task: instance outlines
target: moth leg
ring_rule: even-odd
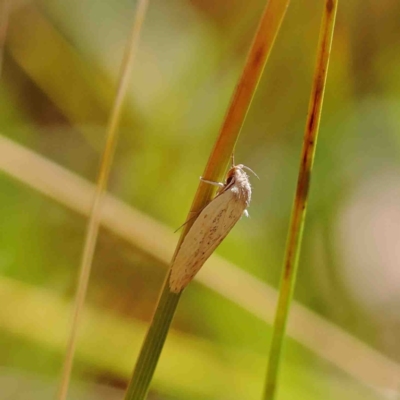
[[[223,183],[217,182],[206,180],[201,177],[200,176],[200,180],[203,182],[208,183],[215,186],[222,188],[225,186]]]
[[[244,216],[249,217],[249,214],[247,210],[244,210],[243,213]]]

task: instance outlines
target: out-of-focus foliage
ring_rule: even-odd
[[[400,319],[399,239],[400,57],[398,50],[400,4],[397,0],[369,1],[341,1],[335,33],[296,294],[298,300],[390,357],[400,362]],[[150,2],[133,74],[129,103],[126,107],[109,188],[115,196],[176,229],[184,219],[238,77],[264,1],[161,0]],[[16,1],[11,8],[0,91],[0,133],[91,180],[95,180],[123,50],[136,4],[127,0]],[[254,192],[249,219],[242,219],[217,252],[275,287],[278,283],[310,89],[322,2],[292,2],[237,145],[236,160],[253,168],[262,179],[253,181]],[[2,224],[0,239],[0,273],[3,278],[0,361],[8,373],[26,371],[49,376],[54,383],[60,372],[68,315],[65,304],[72,299],[87,220],[2,174],[0,178],[0,205]],[[182,298],[171,335],[155,378],[154,399],[258,399],[263,383],[270,328],[197,283],[192,285]],[[124,388],[157,298],[165,272],[154,260],[104,230],[100,234],[88,296],[88,323],[97,327],[84,326],[74,371],[74,378]],[[283,373],[282,398],[331,399],[381,398],[379,394],[346,376],[292,341],[288,341]],[[39,393],[28,398],[43,398]]]

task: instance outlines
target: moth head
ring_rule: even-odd
[[[238,177],[244,173],[243,169],[242,168],[241,169],[242,165],[238,165],[236,166],[232,166],[229,170],[226,177],[226,186],[228,186],[234,183]]]
[[[247,175],[245,171],[244,172],[245,169],[251,172],[258,178],[259,178],[255,172],[248,167],[241,164],[237,165],[233,165],[229,170],[226,177],[226,186],[227,186],[234,183],[237,179],[244,176],[247,177]]]

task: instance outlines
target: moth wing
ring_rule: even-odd
[[[241,217],[247,205],[241,201],[236,191],[232,190],[227,190],[216,197],[205,207],[195,221],[184,239],[175,259],[171,269],[170,284],[171,291],[177,293],[183,290],[229,232]]]

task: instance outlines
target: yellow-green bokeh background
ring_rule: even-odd
[[[395,361],[400,361],[399,274],[400,179],[399,174],[400,133],[400,54],[398,50],[400,3],[395,0],[373,1],[352,0],[340,2],[336,26],[295,299]],[[244,2],[228,0],[151,0],[131,78],[132,82],[109,184],[110,193],[173,230],[183,222],[242,67],[249,44],[265,2],[258,0]],[[94,182],[105,140],[105,127],[112,102],[121,59],[136,3],[128,0],[61,0],[12,2],[5,48],[0,89],[0,134]],[[51,399],[60,372],[69,316],[86,227],[86,218],[19,182],[15,177],[0,173],[0,207],[3,222],[0,237],[1,316],[0,327],[1,399]],[[292,1],[243,128],[236,150],[236,161],[255,169],[261,180],[252,179],[254,193],[248,219],[242,219],[220,247],[217,253],[274,287],[278,285],[308,103],[323,1]],[[152,387],[151,399],[260,399],[272,327],[195,282],[183,296]],[[98,243],[87,300],[88,307],[74,370],[71,398],[117,399],[125,388],[164,278],[166,266],[103,228]],[[280,399],[385,399],[385,388],[368,387],[289,338],[284,358]]]

